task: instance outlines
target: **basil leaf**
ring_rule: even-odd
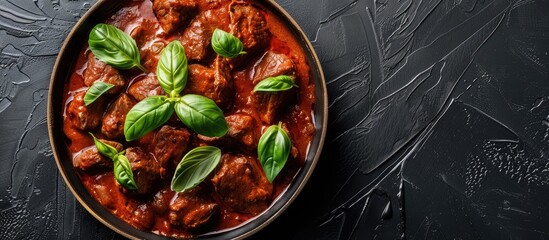
[[[160,86],[168,93],[173,97],[177,96],[184,88],[187,82],[188,72],[188,64],[184,48],[178,40],[173,41],[169,44],[162,50],[157,69],[156,73]]]
[[[216,53],[224,57],[229,58],[234,58],[242,54],[247,53],[243,51],[243,45],[241,41],[236,37],[220,29],[215,29],[213,33],[211,41],[212,47]]]
[[[133,173],[131,169],[131,165],[128,159],[123,155],[117,155],[117,156],[114,160],[114,174],[115,178],[119,184],[128,189],[133,190],[137,190],[138,188],[134,178]]]
[[[91,133],[89,133],[93,138],[95,146],[100,154],[111,159],[114,159],[117,154],[119,154],[119,153],[116,148],[99,140]]]
[[[94,140],[95,145],[101,155],[108,157],[113,160],[114,164],[114,168],[113,170],[115,178],[119,184],[128,189],[132,190],[136,190],[137,186],[135,182],[131,168],[131,165],[128,159],[123,155],[124,151],[119,153],[114,147],[99,140],[91,133],[90,134]]]
[[[189,94],[181,97],[180,101],[175,104],[175,111],[179,118],[185,125],[199,134],[211,137],[220,137],[225,135],[228,131],[228,127],[222,111],[215,103],[213,100],[199,95]]]
[[[205,146],[203,147],[197,147],[186,154],[176,168],[171,184],[171,188],[173,191],[180,192],[190,189],[196,186],[204,180],[216,167],[219,163],[221,158],[221,150],[218,148],[210,146]]]
[[[95,26],[90,32],[88,41],[89,47],[95,56],[100,60],[114,67],[125,70],[137,67],[146,72],[146,69],[140,64],[140,55],[135,41],[126,33],[112,25],[100,23]]]
[[[124,134],[127,141],[133,141],[143,136],[149,132],[157,128],[169,120],[174,111],[172,102],[168,101],[165,96],[152,96],[144,99],[133,107],[127,114],[124,126]]]
[[[294,86],[296,86],[292,77],[285,75],[279,75],[281,76],[271,77],[267,78],[261,81],[257,84],[256,85],[253,90],[255,92],[273,92],[289,90],[290,89]]]
[[[291,141],[288,136],[286,132],[281,128],[281,123],[269,127],[266,131],[261,137],[258,144],[258,154],[259,160],[269,181],[272,182],[280,172],[284,166],[289,156],[291,149]]]
[[[103,82],[95,82],[86,92],[85,96],[84,97],[84,102],[86,106],[90,105],[92,103],[96,100],[103,94],[113,87],[115,86],[112,84],[107,83]]]

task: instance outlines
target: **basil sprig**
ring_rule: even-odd
[[[100,154],[111,159],[113,162],[114,168],[113,170],[116,181],[121,185],[126,188],[130,190],[137,190],[137,185],[134,178],[130,163],[126,156],[124,155],[125,151],[118,152],[114,147],[99,140],[91,133],[90,134],[93,138],[95,146]]]
[[[114,87],[114,85],[109,83],[101,82],[98,81],[93,84],[86,92],[84,98],[84,102],[86,106],[90,105],[92,103],[96,100],[103,94],[113,87]]]
[[[116,148],[99,140],[91,133],[89,134],[93,137],[94,143],[97,149],[100,154],[111,159],[115,158],[119,153],[116,149]]]
[[[95,26],[90,32],[88,41],[89,47],[95,56],[100,60],[116,68],[125,70],[137,67],[146,73],[147,71],[141,64],[139,50],[135,41],[126,33],[112,25],[100,23]]]
[[[163,96],[152,96],[144,99],[135,105],[127,114],[124,126],[124,134],[127,141],[133,141],[143,136],[149,132],[159,127],[166,122],[167,122],[174,112],[173,103],[167,100],[167,97]]]
[[[193,94],[189,94],[180,98],[180,101],[175,103],[175,112],[184,124],[196,132],[200,133],[203,135],[214,137],[220,137],[225,135],[228,131],[228,127],[222,111],[217,106],[214,101],[203,96]]]
[[[267,78],[261,81],[257,84],[256,85],[253,90],[255,92],[272,92],[283,91],[288,90],[295,86],[296,88],[297,86],[292,77],[285,75],[279,75],[281,76],[271,77]]]
[[[138,188],[134,179],[133,173],[131,169],[131,165],[129,161],[126,156],[122,155],[118,155],[118,156],[114,162],[114,174],[116,179],[119,184],[130,190],[137,190]]]
[[[170,96],[151,96],[141,101],[132,108],[127,115],[124,126],[124,134],[127,141],[133,141],[143,136],[168,121],[175,111],[180,119],[185,125],[199,134],[211,137],[219,137],[225,135],[228,131],[228,127],[221,109],[210,99],[202,96],[190,94],[181,97],[180,92],[184,89],[187,80],[188,68],[184,48],[179,41],[173,41],[164,49],[163,49],[157,69],[157,76],[161,86]]]
[[[243,43],[236,37],[220,29],[216,28],[213,33],[211,41],[212,47],[216,53],[224,57],[229,58],[234,58],[242,54],[247,54],[243,49]]]
[[[183,158],[176,168],[171,184],[171,188],[173,191],[180,192],[193,188],[202,182],[216,167],[219,163],[221,158],[221,150],[218,148],[210,146],[204,146],[202,147],[198,147],[188,152]]]
[[[291,149],[291,141],[287,134],[282,127],[280,121],[279,124],[270,126],[261,137],[258,144],[258,154],[259,160],[269,181],[272,182],[280,172],[284,166],[289,156]]]
[[[179,41],[173,41],[165,47],[162,51],[159,61],[156,74],[160,85],[163,89],[173,97],[180,93],[184,88],[186,86],[188,74],[188,64],[184,49]]]

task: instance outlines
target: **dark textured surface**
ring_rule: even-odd
[[[310,181],[297,199],[283,215],[255,237],[259,239],[303,238],[326,239],[549,239],[549,158],[549,49],[549,1],[539,0],[368,0],[292,0],[278,0],[280,4],[295,18],[312,41],[322,62],[327,79],[330,102],[329,132],[323,155]],[[122,238],[97,221],[82,208],[66,187],[55,166],[46,130],[46,104],[50,73],[60,46],[73,25],[93,2],[81,0],[0,0],[0,239],[93,239]]]

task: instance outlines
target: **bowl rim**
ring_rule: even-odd
[[[310,63],[311,71],[316,68],[319,79],[314,81],[316,86],[314,91],[322,91],[314,95],[323,96],[320,103],[318,97],[315,104],[320,104],[322,120],[320,128],[320,135],[318,145],[315,152],[310,152],[307,154],[314,154],[310,166],[295,190],[282,205],[271,214],[268,218],[258,225],[240,235],[236,236],[235,239],[240,239],[248,237],[256,233],[267,226],[283,213],[291,204],[303,189],[313,172],[320,157],[324,144],[327,132],[328,114],[328,97],[325,76],[319,59],[312,44],[305,33],[302,29],[286,10],[273,0],[262,0],[259,4],[270,7],[272,12],[279,18],[290,23],[287,27],[296,34],[295,37],[303,44],[305,55],[310,55]],[[69,51],[68,46],[79,30],[83,27],[90,16],[100,9],[102,5],[110,0],[97,0],[80,18],[71,30],[65,39],[56,58],[52,72],[48,91],[47,114],[47,118],[48,134],[54,158],[58,169],[61,174],[66,185],[77,200],[93,217],[112,230],[125,237],[131,239],[139,239],[138,237],[124,231],[112,223],[104,216],[96,212],[75,188],[74,184],[70,180],[67,175],[67,170],[62,164],[60,155],[57,147],[66,148],[65,146],[58,146],[54,132],[54,117],[53,92],[54,86],[59,85],[58,81],[62,81],[61,77],[68,77],[59,71],[59,66],[62,64],[61,59]],[[271,203],[270,209],[276,201],[286,193],[282,192],[280,196]],[[234,228],[243,227],[247,223],[243,223]],[[256,216],[257,217],[266,214],[267,210]],[[302,169],[296,173],[296,178],[300,173]],[[161,238],[166,236],[157,235]]]

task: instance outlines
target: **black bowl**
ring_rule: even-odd
[[[83,206],[89,212],[97,219],[110,228],[120,234],[133,239],[164,239],[165,237],[138,230],[113,215],[93,199],[80,180],[73,168],[71,157],[64,142],[63,123],[63,97],[64,85],[69,79],[72,68],[84,43],[87,42],[89,31],[97,24],[110,17],[115,11],[119,9],[124,1],[99,0],[76,24],[66,39],[60,51],[52,73],[48,98],[48,127],[50,140],[57,165],[68,187]],[[286,190],[275,200],[267,210],[256,217],[234,228],[198,236],[195,238],[214,239],[224,239],[243,238],[251,235],[266,226],[283,212],[301,191],[311,174],[319,158],[326,134],[327,118],[327,94],[324,76],[317,56],[309,40],[294,20],[276,3],[272,0],[260,1],[260,5],[279,17],[287,27],[291,30],[305,52],[311,71],[311,75],[316,85],[316,103],[314,111],[314,122],[316,130],[313,140],[308,151],[305,163]]]

